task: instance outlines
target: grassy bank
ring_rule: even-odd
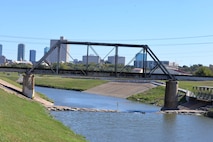
[[[43,106],[35,102],[26,100],[18,97],[12,94],[8,94],[8,93],[0,89],[0,141],[5,142],[12,142],[10,141],[23,142],[28,141],[35,142],[39,141],[40,142],[80,142],[86,140],[81,136],[77,135],[73,132],[67,127],[66,127],[61,123],[53,119],[48,113]],[[37,85],[66,89],[83,90],[96,86],[105,82],[100,80],[80,79],[64,78],[57,76],[36,76],[35,79]],[[0,79],[4,80],[16,86],[20,87],[22,86],[15,82],[19,77],[19,73],[0,73]]]
[[[61,123],[53,119],[46,111],[44,107],[37,103],[32,101],[28,101],[24,99],[18,97],[12,94],[10,94],[0,89],[0,141],[5,142],[12,142],[10,141],[23,142],[27,141],[34,142],[70,142],[78,142],[85,141],[83,137],[77,135],[68,128],[66,127]]]
[[[193,90],[193,86],[213,86],[213,81],[179,81],[179,88],[181,88],[192,91]]]
[[[0,72],[0,79],[7,81],[7,82],[16,86],[22,88],[22,86],[16,82],[18,80],[19,76],[19,74],[18,73],[14,73]]]
[[[108,82],[106,81],[97,79],[93,79],[75,78],[67,78],[62,76],[50,75],[35,75],[35,85],[40,86],[54,88],[65,89],[70,90],[74,90],[83,91],[88,89],[102,84]],[[8,82],[21,88],[22,86],[15,82],[18,80],[19,76],[19,74],[18,73],[0,73],[0,78]]]
[[[93,87],[97,86],[106,82],[106,81],[95,79],[84,79],[70,78],[66,78],[58,76],[49,76],[46,75],[42,76],[35,76],[35,81],[36,85],[44,86],[49,87],[65,89],[79,90],[81,91],[86,90]],[[164,103],[165,87],[158,87],[151,89],[146,92],[140,93],[141,94],[136,94],[128,98],[128,99],[136,101],[139,101],[143,103],[154,104],[159,106],[163,106]],[[213,86],[213,81],[179,81],[179,88],[190,90],[192,91],[192,87],[195,86]],[[9,75],[5,73],[6,74],[0,74],[0,78],[1,76],[14,81],[17,80],[18,76],[18,74],[9,74]]]
[[[142,93],[133,95],[127,99],[135,101],[138,101],[144,103],[150,104],[154,104],[162,107],[164,103],[165,87],[161,86],[157,86],[159,87],[154,88]],[[213,81],[179,81],[179,88],[180,88],[192,91],[193,86],[213,86]],[[179,98],[180,101],[184,100],[181,98]]]
[[[163,106],[164,102],[165,88],[166,87],[160,86],[153,88],[145,92],[133,95],[127,98],[127,99],[135,101],[138,101],[143,103],[152,104],[159,106]]]
[[[71,78],[67,78],[59,76],[36,76],[35,79],[35,84],[39,86],[43,86],[47,87],[56,88],[64,89],[73,90],[83,91],[96,86],[100,85],[104,83],[106,83],[106,81],[97,79],[91,79]]]

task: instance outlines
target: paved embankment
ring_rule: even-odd
[[[84,92],[96,94],[111,96],[115,97],[126,98],[132,95],[140,93],[148,90],[154,87],[156,87],[156,85],[149,83],[136,83],[118,82],[109,82],[104,84],[103,84],[99,86],[89,89],[85,91]]]

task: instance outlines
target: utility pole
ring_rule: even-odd
[[[115,52],[115,67],[114,72],[115,70],[115,75],[117,78],[117,74],[118,62],[118,46],[116,46],[115,49],[116,49]]]

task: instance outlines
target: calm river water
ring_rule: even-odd
[[[119,113],[88,112],[73,112],[69,111],[65,112],[50,112],[54,117],[69,127],[77,133],[85,136],[88,141],[95,142],[157,142],[155,141],[164,142],[166,141],[171,142],[187,142],[192,141],[194,142],[211,141],[213,140],[212,136],[213,132],[213,119],[201,116],[186,115],[166,114],[160,114],[156,112],[161,109],[158,107],[134,102],[119,98],[104,96],[73,91],[39,87],[36,87],[36,91],[44,94],[53,99],[56,105],[70,106],[75,107],[93,108],[100,109],[108,109],[119,110]],[[146,112],[144,114],[139,112]]]

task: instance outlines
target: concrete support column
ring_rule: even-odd
[[[178,82],[176,81],[170,80],[166,82],[165,98],[164,99],[164,108],[163,106],[162,110],[174,110],[178,109],[178,93],[177,95],[178,89]]]
[[[23,74],[23,84],[22,93],[26,96],[32,99],[34,96],[34,75],[30,74],[29,76],[29,74],[25,74],[24,76]]]

